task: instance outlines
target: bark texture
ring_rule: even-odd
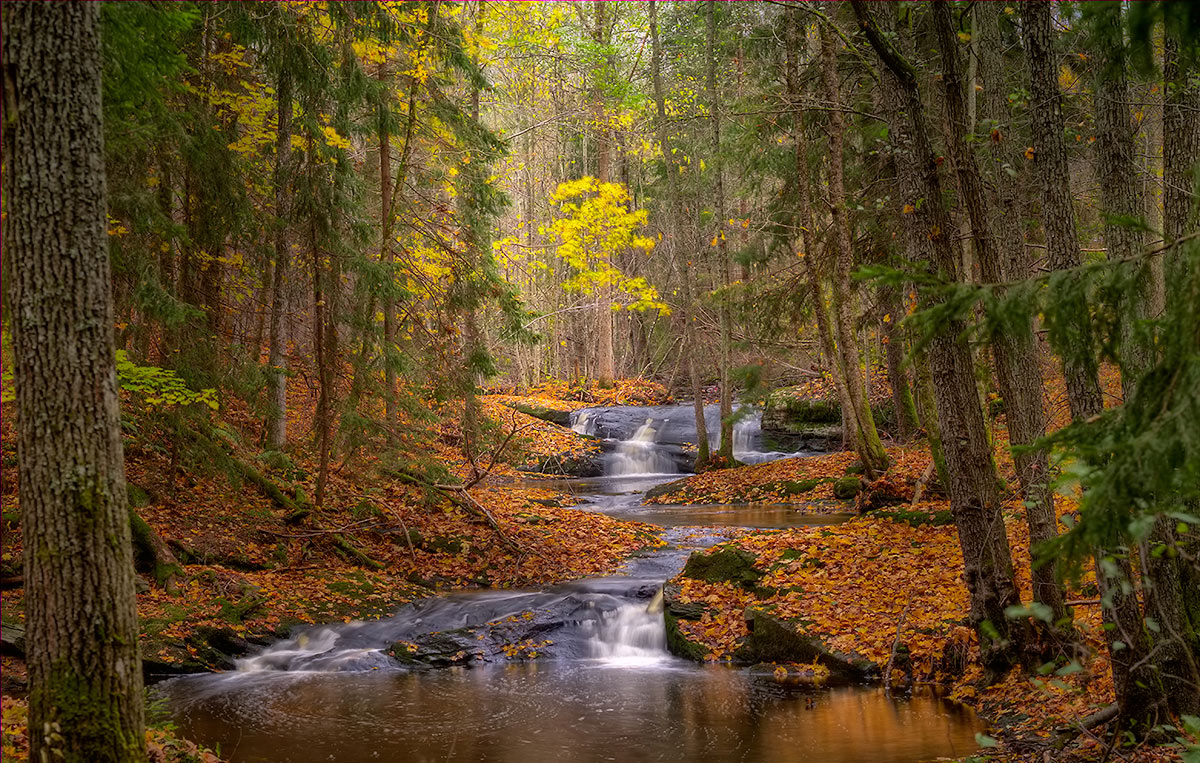
[[[1054,624],[1070,620],[1054,563],[1037,565],[1037,545],[1057,538],[1057,524],[1049,482],[1049,466],[1045,449],[1027,449],[1045,434],[1045,417],[1042,404],[1040,363],[1028,318],[1023,324],[999,330],[991,342],[998,387],[1004,402],[1010,442],[1025,504],[1025,512],[1030,534],[1030,560],[1034,599],[1050,608]],[[975,154],[969,149],[965,136],[969,129],[956,31],[946,1],[938,0],[933,7],[935,30],[942,60],[943,84],[950,122],[951,147],[957,171],[961,195],[968,214],[976,256],[984,280],[995,284],[1005,280],[1005,269],[992,223],[1019,220],[1010,204],[1006,214],[991,216]],[[983,116],[1006,125],[1000,60],[998,17],[999,6],[982,9],[980,72],[984,79]],[[1006,225],[1006,246],[1023,250],[1023,237],[1018,226]],[[1006,172],[1000,171],[996,186],[1010,202],[1013,197]],[[1007,259],[1020,263],[1023,257],[1010,255]],[[1011,273],[1013,278],[1025,278],[1023,271]]]
[[[287,67],[281,67],[277,85],[278,109],[276,151],[274,173],[276,225],[274,246],[275,254],[272,281],[268,357],[270,410],[267,429],[268,448],[280,451],[287,443],[287,384],[286,329],[284,323],[286,308],[286,276],[290,262],[288,230],[289,215],[288,204],[288,182],[290,175],[292,106],[292,76]]]
[[[31,760],[144,761],[143,706],[131,545],[116,380],[101,115],[99,5],[85,3],[9,3],[3,7],[5,94],[5,240],[12,324],[27,618]]]
[[[997,477],[977,392],[970,350],[963,339],[963,320],[949,320],[930,338],[929,357],[938,421],[949,480],[948,490],[963,555],[966,581],[971,597],[971,621],[978,628],[984,665],[996,672],[1012,664],[1023,648],[1024,634],[1005,614],[1005,609],[1019,603],[1009,548],[1000,511]],[[959,281],[957,257],[951,235],[951,221],[943,199],[941,181],[915,69],[880,30],[863,0],[852,0],[862,30],[883,63],[884,87],[899,91],[908,122],[907,145],[899,146],[899,160],[918,170],[902,174],[901,194],[909,213],[904,215],[911,251],[943,280]],[[932,302],[928,295],[922,295],[928,305]]]
[[[717,84],[717,36],[715,0],[706,2],[707,22],[707,48],[708,64],[706,82],[710,111],[711,145],[714,180],[717,255],[722,287],[719,307],[719,370],[721,423],[720,428],[719,454],[726,466],[733,464],[733,436],[731,366],[731,327],[732,319],[729,290],[732,282],[732,267],[724,231],[726,223],[726,203],[724,189],[724,165],[721,146],[721,99]]]
[[[838,78],[836,40],[826,23],[821,30],[821,71],[825,97],[830,106],[827,125],[830,142],[828,171],[831,214],[836,256],[832,289],[837,348],[837,361],[844,379],[849,405],[842,408],[853,430],[856,449],[869,479],[887,469],[888,461],[869,404],[866,381],[854,327],[855,308],[851,282],[854,259],[844,184],[844,135],[846,130],[842,113],[842,100]]]
[[[1022,3],[1022,29],[1030,72],[1031,99],[1040,106],[1030,111],[1034,153],[1033,165],[1041,192],[1043,224],[1046,242],[1048,267],[1054,271],[1068,271],[1081,265],[1066,147],[1063,139],[1064,123],[1061,94],[1058,83],[1058,57],[1055,51],[1050,4],[1036,0]],[[1102,411],[1102,399],[1096,366],[1091,357],[1092,332],[1086,318],[1088,307],[1082,300],[1062,304],[1061,308],[1078,345],[1089,350],[1075,355],[1069,354],[1061,358],[1072,419],[1085,420]]]

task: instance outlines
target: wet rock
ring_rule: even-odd
[[[702,644],[688,638],[679,627],[680,620],[699,620],[707,609],[703,605],[695,603],[686,603],[679,601],[680,591],[679,586],[669,583],[663,587],[664,603],[663,614],[667,649],[673,655],[698,662],[703,661],[709,650]]]
[[[24,624],[6,617],[0,624],[0,654],[24,658],[26,649],[26,632]]]
[[[393,643],[385,652],[403,665],[414,666],[443,667],[470,663],[480,656],[479,641],[472,631],[464,628],[453,631],[434,633],[421,636],[413,641]]]
[[[755,556],[747,551],[732,547],[723,547],[708,553],[697,551],[690,555],[681,573],[685,577],[712,583],[730,582],[746,588],[752,588],[763,577],[763,573],[754,568]]]
[[[841,422],[841,405],[835,400],[825,400],[797,397],[793,392],[793,388],[783,388],[772,391],[768,396],[763,409],[762,428],[790,432],[798,432],[813,425],[828,424],[836,424]]]
[[[873,663],[859,656],[837,652],[831,649],[816,635],[805,633],[803,621],[781,620],[764,609],[750,607],[744,612],[749,633],[736,656],[741,660],[750,662],[809,663],[818,662],[830,671],[831,678],[849,681],[863,680],[877,675],[880,669]]]

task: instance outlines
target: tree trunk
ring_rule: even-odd
[[[600,387],[607,388],[613,386],[615,375],[615,357],[613,339],[615,325],[615,314],[613,308],[613,284],[607,282],[601,286],[597,307],[597,331],[599,340],[597,354],[597,382]],[[611,144],[605,106],[605,94],[599,78],[612,67],[606,52],[605,62],[596,73],[597,78],[593,90],[593,118],[596,123],[597,136],[596,140],[597,178],[602,183],[611,182]],[[606,3],[596,2],[595,9],[594,43],[602,49],[609,44],[607,30]]]
[[[724,466],[734,465],[731,369],[731,328],[732,318],[729,293],[732,282],[732,267],[723,230],[726,224],[726,210],[724,190],[724,164],[721,145],[720,95],[717,88],[717,32],[714,0],[708,0],[706,5],[707,17],[707,52],[708,58],[707,85],[710,113],[712,161],[715,178],[715,195],[716,241],[722,285],[718,307],[719,313],[719,361],[720,429],[719,456]]]
[[[682,232],[681,228],[682,204],[678,180],[679,166],[674,160],[668,136],[664,89],[661,76],[662,54],[657,22],[657,2],[651,0],[649,7],[652,54],[651,74],[656,108],[655,128],[660,151],[663,155],[664,173],[668,191],[668,216],[667,241],[669,254],[679,267],[684,303],[684,339],[680,351],[686,356],[686,365],[693,397],[693,406],[697,432],[697,457],[695,471],[700,472],[707,467],[709,460],[709,447],[706,421],[704,413],[704,396],[695,357],[698,349],[694,326],[694,311],[692,287],[692,268],[690,262],[682,262],[681,242]]]
[[[144,717],[132,556],[114,356],[114,316],[110,286],[101,97],[100,7],[85,3],[9,3],[3,7],[5,244],[11,316],[19,457],[19,494],[23,535],[31,760],[104,761],[145,761]]]
[[[1196,166],[1200,159],[1200,86],[1195,77],[1194,70],[1181,61],[1181,50],[1189,41],[1181,19],[1170,19],[1165,33],[1164,76],[1166,93],[1163,118],[1164,236],[1167,242],[1172,242],[1195,230],[1197,221]],[[1200,714],[1200,692],[1196,691],[1196,662],[1200,661],[1200,565],[1195,564],[1196,540],[1187,544],[1192,554],[1193,564],[1178,563],[1182,555],[1173,560],[1169,554],[1152,555],[1153,565],[1175,562],[1178,569],[1178,586],[1173,588],[1181,615],[1181,634],[1185,642],[1190,642],[1192,689],[1180,688],[1172,694],[1172,710],[1178,714]],[[1188,282],[1192,275],[1183,271],[1183,258],[1177,246],[1167,252],[1164,267],[1167,277],[1167,297],[1169,303],[1189,299],[1179,286]],[[1170,526],[1162,527],[1164,520],[1160,518],[1158,536],[1171,546],[1184,546],[1185,542]],[[1170,572],[1152,570],[1152,577],[1157,581],[1166,577]],[[1188,510],[1194,515],[1199,507],[1192,503]]]
[[[1071,621],[1054,563],[1037,565],[1036,548],[1057,537],[1057,521],[1054,510],[1046,450],[1028,448],[1045,434],[1045,417],[1042,405],[1040,365],[1029,320],[1024,325],[1001,331],[993,338],[992,351],[1009,431],[1010,443],[1025,502],[1025,512],[1030,534],[1030,562],[1034,600],[1049,607],[1054,628]],[[934,0],[933,9],[934,22],[943,65],[943,83],[950,121],[951,147],[983,281],[997,283],[1006,279],[996,240],[991,233],[991,219],[976,158],[966,143],[967,116],[956,32],[946,0]],[[999,57],[998,7],[981,10],[981,72],[984,78],[984,116],[1008,127],[1003,112],[1005,100]],[[1009,226],[1007,244],[1023,251],[1024,243],[1018,226]],[[1006,189],[1008,175],[1002,171],[996,187]],[[1000,219],[1018,220],[1013,208]],[[1046,645],[1048,652],[1058,650],[1051,637]],[[1026,272],[1009,274],[1015,278],[1024,278]]]
[[[1034,155],[1033,165],[1041,188],[1043,224],[1046,242],[1048,268],[1057,271],[1073,270],[1081,264],[1066,148],[1062,136],[1065,127],[1058,81],[1058,58],[1055,51],[1050,4],[1035,0],[1022,3],[1022,28],[1031,76],[1030,85],[1032,100],[1039,107],[1030,110]],[[1073,420],[1085,420],[1102,411],[1102,399],[1095,362],[1091,357],[1092,335],[1090,324],[1086,319],[1088,308],[1086,303],[1079,301],[1060,305],[1060,311],[1069,316],[1075,343],[1087,351],[1063,356],[1062,365]]]
[[[1041,107],[1031,110],[1034,164],[1041,185],[1048,265],[1052,271],[1071,271],[1081,266],[1081,256],[1076,232],[1066,148],[1063,140],[1064,122],[1050,5],[1032,0],[1022,3],[1022,28],[1029,67],[1031,99]],[[1148,646],[1133,584],[1132,569],[1126,557],[1107,557],[1098,550],[1095,556],[1096,579],[1102,595],[1106,640],[1109,648],[1116,697],[1123,716],[1137,722],[1155,716],[1155,702],[1141,693],[1160,683],[1149,671]],[[1081,351],[1063,355],[1062,362],[1072,420],[1085,421],[1101,413],[1103,406],[1096,364],[1090,352],[1093,344],[1088,304],[1080,299],[1060,302],[1059,312],[1065,317],[1063,330]]]
[[[1097,72],[1094,101],[1096,126],[1095,157],[1104,222],[1104,237],[1109,261],[1130,261],[1135,271],[1135,286],[1125,318],[1122,339],[1125,362],[1122,368],[1122,385],[1125,399],[1129,399],[1134,385],[1152,361],[1152,350],[1135,323],[1147,316],[1151,282],[1150,268],[1139,257],[1146,242],[1142,231],[1131,225],[1131,220],[1141,224],[1146,219],[1146,207],[1139,177],[1130,104],[1132,96],[1126,72],[1126,54],[1120,4],[1096,6],[1094,30]]]
[[[826,98],[830,108],[828,116],[829,154],[829,192],[836,256],[832,286],[834,327],[836,332],[836,359],[846,387],[849,406],[843,405],[846,421],[853,429],[853,440],[867,478],[871,479],[888,468],[888,458],[881,442],[871,410],[867,392],[867,385],[854,329],[854,301],[851,289],[851,272],[854,260],[844,185],[844,124],[836,58],[836,42],[828,24],[821,26],[822,77]]]
[[[387,104],[391,102],[391,88],[381,88],[385,91],[378,105],[378,125],[380,196],[380,260],[389,279],[381,300],[381,307],[383,315],[383,360],[385,387],[384,391],[385,419],[389,427],[394,427],[397,418],[395,369],[390,361],[394,339],[394,305],[391,293],[392,287],[394,257],[391,227],[392,223],[392,176],[391,143],[388,108]],[[377,77],[382,87],[388,80],[386,62],[380,62]],[[374,317],[368,314],[367,319],[373,325]]]
[[[948,489],[963,556],[967,586],[971,596],[971,622],[979,629],[982,662],[995,673],[1014,663],[1024,647],[1024,634],[1004,613],[1008,607],[1019,604],[1010,553],[1000,508],[996,474],[978,397],[970,349],[963,339],[965,325],[961,319],[945,321],[929,342],[929,355],[939,424],[949,478]],[[899,163],[915,170],[902,173],[902,196],[910,213],[903,216],[907,223],[909,244],[942,280],[953,282],[959,279],[948,211],[944,204],[937,158],[932,148],[916,71],[876,26],[863,0],[852,0],[859,23],[884,65],[884,87],[895,88],[901,95],[908,118],[907,157],[898,157]],[[932,297],[925,295],[926,304],[935,304]]]
[[[1122,320],[1122,354],[1121,381],[1124,400],[1131,400],[1139,380],[1153,363],[1153,348],[1136,324],[1147,316],[1151,289],[1151,269],[1140,256],[1147,239],[1141,230],[1130,225],[1130,221],[1144,222],[1147,210],[1138,177],[1133,126],[1130,110],[1131,93],[1127,75],[1122,12],[1120,5],[1097,5],[1092,31],[1097,71],[1094,98],[1096,128],[1095,159],[1104,219],[1104,239],[1109,261],[1129,262],[1135,273],[1135,284]],[[1170,605],[1178,596],[1179,579],[1170,560],[1156,560],[1156,564],[1143,563],[1143,613],[1138,612],[1136,600],[1125,602],[1120,627],[1127,644],[1134,645],[1130,655],[1146,656],[1134,663],[1131,656],[1123,658],[1129,665],[1124,704],[1131,724],[1145,731],[1165,719],[1159,710],[1170,706],[1172,690],[1196,691],[1183,642],[1170,636],[1184,628],[1179,608]],[[1158,624],[1159,634],[1150,633],[1145,617],[1168,618]],[[1156,527],[1158,538],[1171,531],[1171,524]],[[1125,568],[1122,573],[1133,586],[1131,570]]]
[[[821,350],[828,361],[845,422],[847,412],[852,406],[845,374],[840,373],[832,319],[829,313],[816,263],[817,239],[811,194],[807,136],[804,127],[804,114],[800,102],[799,77],[801,33],[799,27],[798,11],[790,9],[786,21],[786,40],[785,85],[787,98],[792,114],[795,170],[794,176],[800,248],[797,253],[803,264],[809,296],[814,311]],[[859,442],[845,425],[842,437],[848,438],[856,448]]]
[[[278,77],[277,92],[278,112],[275,166],[274,170],[275,214],[275,258],[272,279],[269,338],[268,366],[269,412],[267,428],[268,449],[281,450],[287,445],[287,383],[286,328],[284,323],[287,295],[285,288],[290,257],[288,233],[288,186],[291,150],[292,94],[292,76],[288,67],[282,66]]]
[[[903,442],[911,440],[917,432],[917,415],[915,402],[908,374],[904,366],[904,335],[898,327],[903,311],[903,307],[900,289],[892,287],[885,290],[884,295],[886,310],[883,334],[884,350],[893,403],[896,413],[899,440]]]

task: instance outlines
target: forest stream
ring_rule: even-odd
[[[633,558],[618,575],[575,581],[535,591],[489,590],[449,594],[409,604],[389,619],[311,627],[240,661],[235,672],[177,678],[158,687],[182,732],[234,761],[470,760],[475,761],[762,761],[773,760],[909,762],[968,755],[976,749],[975,734],[984,728],[971,711],[920,691],[890,696],[877,686],[858,685],[815,688],[777,679],[771,671],[695,664],[667,652],[662,607],[662,583],[676,574],[691,551],[717,543],[731,527],[781,527],[839,522],[843,517],[808,515],[790,506],[643,506],[644,491],[677,477],[680,450],[696,435],[690,407],[679,407],[590,409],[575,415],[575,429],[613,440],[602,478],[561,480],[554,484],[584,500],[580,507],[663,526],[667,546]],[[756,417],[748,416],[738,426],[739,459],[760,461],[790,455],[764,448]],[[410,648],[422,658],[419,665],[405,664]]]

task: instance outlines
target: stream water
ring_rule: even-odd
[[[642,492],[678,475],[676,453],[687,442],[688,424],[681,406],[659,409],[596,409],[573,424],[618,441],[603,478],[555,482],[583,499],[588,509],[665,526],[666,548],[631,560],[618,575],[563,584],[538,591],[481,591],[446,595],[408,605],[384,621],[312,627],[239,662],[236,672],[173,679],[158,687],[184,735],[216,748],[231,761],[514,761],[521,763],[612,761],[783,761],[904,763],[971,754],[981,725],[969,711],[926,694],[890,697],[871,685],[818,689],[781,683],[767,672],[698,665],[673,657],[666,651],[660,596],[662,582],[677,573],[690,551],[720,542],[714,527],[781,527],[838,522],[840,517],[807,515],[791,506],[642,506]],[[445,649],[476,649],[502,658],[462,667],[407,669],[384,652],[392,643],[441,638],[456,633]],[[739,438],[740,460],[769,460],[782,454],[760,450],[755,417],[745,418]],[[503,645],[519,640],[538,648],[537,658],[521,664],[502,660]]]

